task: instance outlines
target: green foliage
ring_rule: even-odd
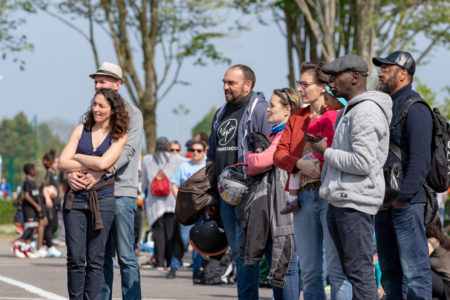
[[[418,79],[417,76],[414,79],[414,80],[416,84],[416,90],[428,104],[432,107],[436,106],[435,99],[436,101],[436,92],[435,92],[430,88],[419,80],[419,77]]]
[[[445,87],[446,93],[447,96],[444,98],[444,102],[440,108],[440,111],[442,115],[446,117],[449,122],[450,120],[450,86]]]
[[[448,96],[450,92],[450,86],[446,86],[447,96],[443,99],[436,99],[437,93],[430,88],[426,85],[421,82],[416,76],[415,78],[416,86],[416,90],[431,107],[438,107],[441,114],[445,117],[450,121],[450,96]]]
[[[165,98],[175,85],[179,84],[186,85],[187,81],[179,78],[183,64],[192,62],[196,65],[204,66],[207,62],[230,64],[230,60],[221,53],[216,46],[215,41],[226,36],[230,33],[230,29],[222,26],[228,18],[222,17],[224,10],[229,1],[221,0],[154,0],[150,1],[68,0],[51,1],[35,0],[40,8],[70,27],[83,36],[90,44],[97,66],[99,61],[98,49],[102,48],[106,45],[98,45],[94,34],[97,28],[101,28],[111,40],[118,63],[122,67],[125,87],[131,100],[142,112],[144,120],[145,141],[147,151],[153,152],[156,138],[156,111],[158,104]],[[73,18],[81,18],[88,22],[89,27],[86,31],[78,24],[72,22]]]
[[[19,16],[19,12],[23,11],[26,12],[34,12],[31,1],[7,0],[0,0],[0,56],[4,59],[9,58],[10,53],[12,56],[12,60],[19,63],[19,68],[24,69],[24,61],[19,59],[16,55],[17,52],[24,51],[29,51],[33,50],[33,45],[28,42],[26,35],[18,35],[17,32],[20,26],[25,23],[25,19]]]
[[[215,113],[216,112],[216,108],[214,106],[209,113],[204,116],[202,120],[195,125],[192,130],[192,136],[193,136],[198,133],[203,131],[207,133],[210,135],[212,121]]]
[[[54,148],[58,154],[64,148],[64,143],[57,137],[53,134],[49,126],[45,123],[38,124],[36,140],[36,131],[32,123],[30,123],[24,113],[20,112],[12,119],[3,118],[0,123],[0,153],[2,156],[2,175],[6,177],[14,189],[21,182],[22,174],[22,168],[25,163],[40,161],[44,154],[52,148]]]
[[[6,200],[0,199],[0,225],[13,223],[14,216],[16,212],[16,209],[13,204],[15,200]]]

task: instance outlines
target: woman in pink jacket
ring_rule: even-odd
[[[273,164],[273,155],[276,149],[282,133],[290,116],[293,111],[300,107],[301,103],[299,94],[295,89],[287,88],[275,89],[271,98],[270,99],[270,105],[267,109],[268,115],[268,122],[274,124],[272,128],[272,133],[268,136],[272,143],[267,149],[260,153],[255,153],[248,151],[245,158],[245,163],[248,165],[243,169],[248,175],[253,176],[272,168]]]
[[[243,169],[248,175],[253,176],[266,171],[273,167],[273,155],[276,149],[281,136],[287,122],[292,112],[300,107],[300,94],[294,89],[286,88],[274,90],[273,94],[270,100],[270,105],[267,110],[268,114],[268,122],[274,124],[272,128],[272,132],[269,137],[272,142],[270,146],[265,150],[259,153],[255,153],[248,151],[245,158],[245,163],[248,165]],[[300,293],[298,271],[298,256],[294,255],[290,262],[289,269],[286,275],[284,288],[274,288],[274,299],[278,300],[299,299]]]

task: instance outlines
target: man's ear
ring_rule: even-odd
[[[409,75],[406,69],[400,69],[400,71],[398,77],[398,78],[400,82],[404,82],[404,81],[409,79]]]
[[[352,85],[356,85],[359,81],[359,79],[361,75],[360,73],[356,72],[352,72],[351,75],[352,73],[351,77],[352,75],[351,81]]]
[[[244,89],[245,93],[249,93],[251,91],[252,87],[252,82],[249,80],[248,79],[244,85],[245,89],[245,91]]]

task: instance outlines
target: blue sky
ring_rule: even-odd
[[[0,118],[10,118],[22,110],[30,119],[36,114],[40,122],[57,118],[75,124],[79,118],[87,109],[93,93],[93,82],[87,75],[95,71],[95,65],[87,42],[78,34],[55,19],[43,14],[28,17],[27,24],[21,29],[35,45],[34,53],[23,53],[20,57],[26,60],[26,70],[20,71],[17,64],[10,61],[0,61],[0,74],[3,78],[0,82]],[[210,64],[205,67],[194,67],[191,61],[187,61],[182,69],[180,79],[191,82],[190,86],[175,86],[166,98],[157,107],[157,134],[166,136],[170,139],[177,139],[184,143],[190,136],[191,129],[213,106],[218,107],[225,102],[221,82],[227,66]],[[255,90],[263,91],[268,99],[273,89],[287,86],[287,63],[285,41],[275,25],[262,26],[255,19],[250,25],[252,30],[233,35],[216,43],[219,50],[232,60],[232,64],[243,63],[253,68],[256,74],[256,83]],[[422,81],[438,93],[438,98],[443,99],[445,95],[442,90],[448,82],[446,73],[448,66],[448,50],[441,48],[432,51],[427,65],[417,67],[416,74]],[[99,35],[100,61],[117,62],[109,40]],[[171,111],[180,104],[190,108],[190,113],[182,120]],[[126,96],[125,87],[121,87],[121,92]]]

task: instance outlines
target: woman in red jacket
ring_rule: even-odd
[[[315,124],[323,113],[324,96],[329,79],[327,75],[322,72],[323,62],[306,62],[301,65],[301,77],[297,84],[303,103],[309,106],[296,110],[291,116],[281,137],[274,155],[274,165],[286,171],[291,174],[301,171],[300,189],[298,195],[298,205],[302,208],[294,212],[294,227],[295,241],[300,265],[303,288],[303,298],[308,299],[326,299],[324,289],[324,283],[327,274],[331,284],[331,299],[352,299],[352,288],[343,272],[336,249],[328,231],[326,219],[328,203],[319,197],[320,179],[320,168],[321,164],[318,159],[300,160],[303,156],[311,151],[311,142],[305,142],[309,127]],[[325,249],[327,268],[326,275],[323,271],[323,249]],[[288,181],[286,187],[290,186]]]
[[[295,89],[287,88],[274,90],[270,101],[270,105],[267,109],[268,115],[268,122],[274,124],[271,131],[269,138],[272,142],[270,146],[264,151],[259,153],[255,153],[248,151],[245,158],[245,163],[248,165],[243,169],[248,175],[253,176],[266,171],[273,167],[273,155],[288,120],[293,111],[300,107],[300,98],[298,93]],[[285,276],[285,283],[284,288],[273,288],[274,292],[274,299],[279,300],[284,300],[299,299],[300,294],[300,290],[298,274],[298,256],[293,254],[289,267]],[[270,256],[270,250],[266,249],[267,255]]]

